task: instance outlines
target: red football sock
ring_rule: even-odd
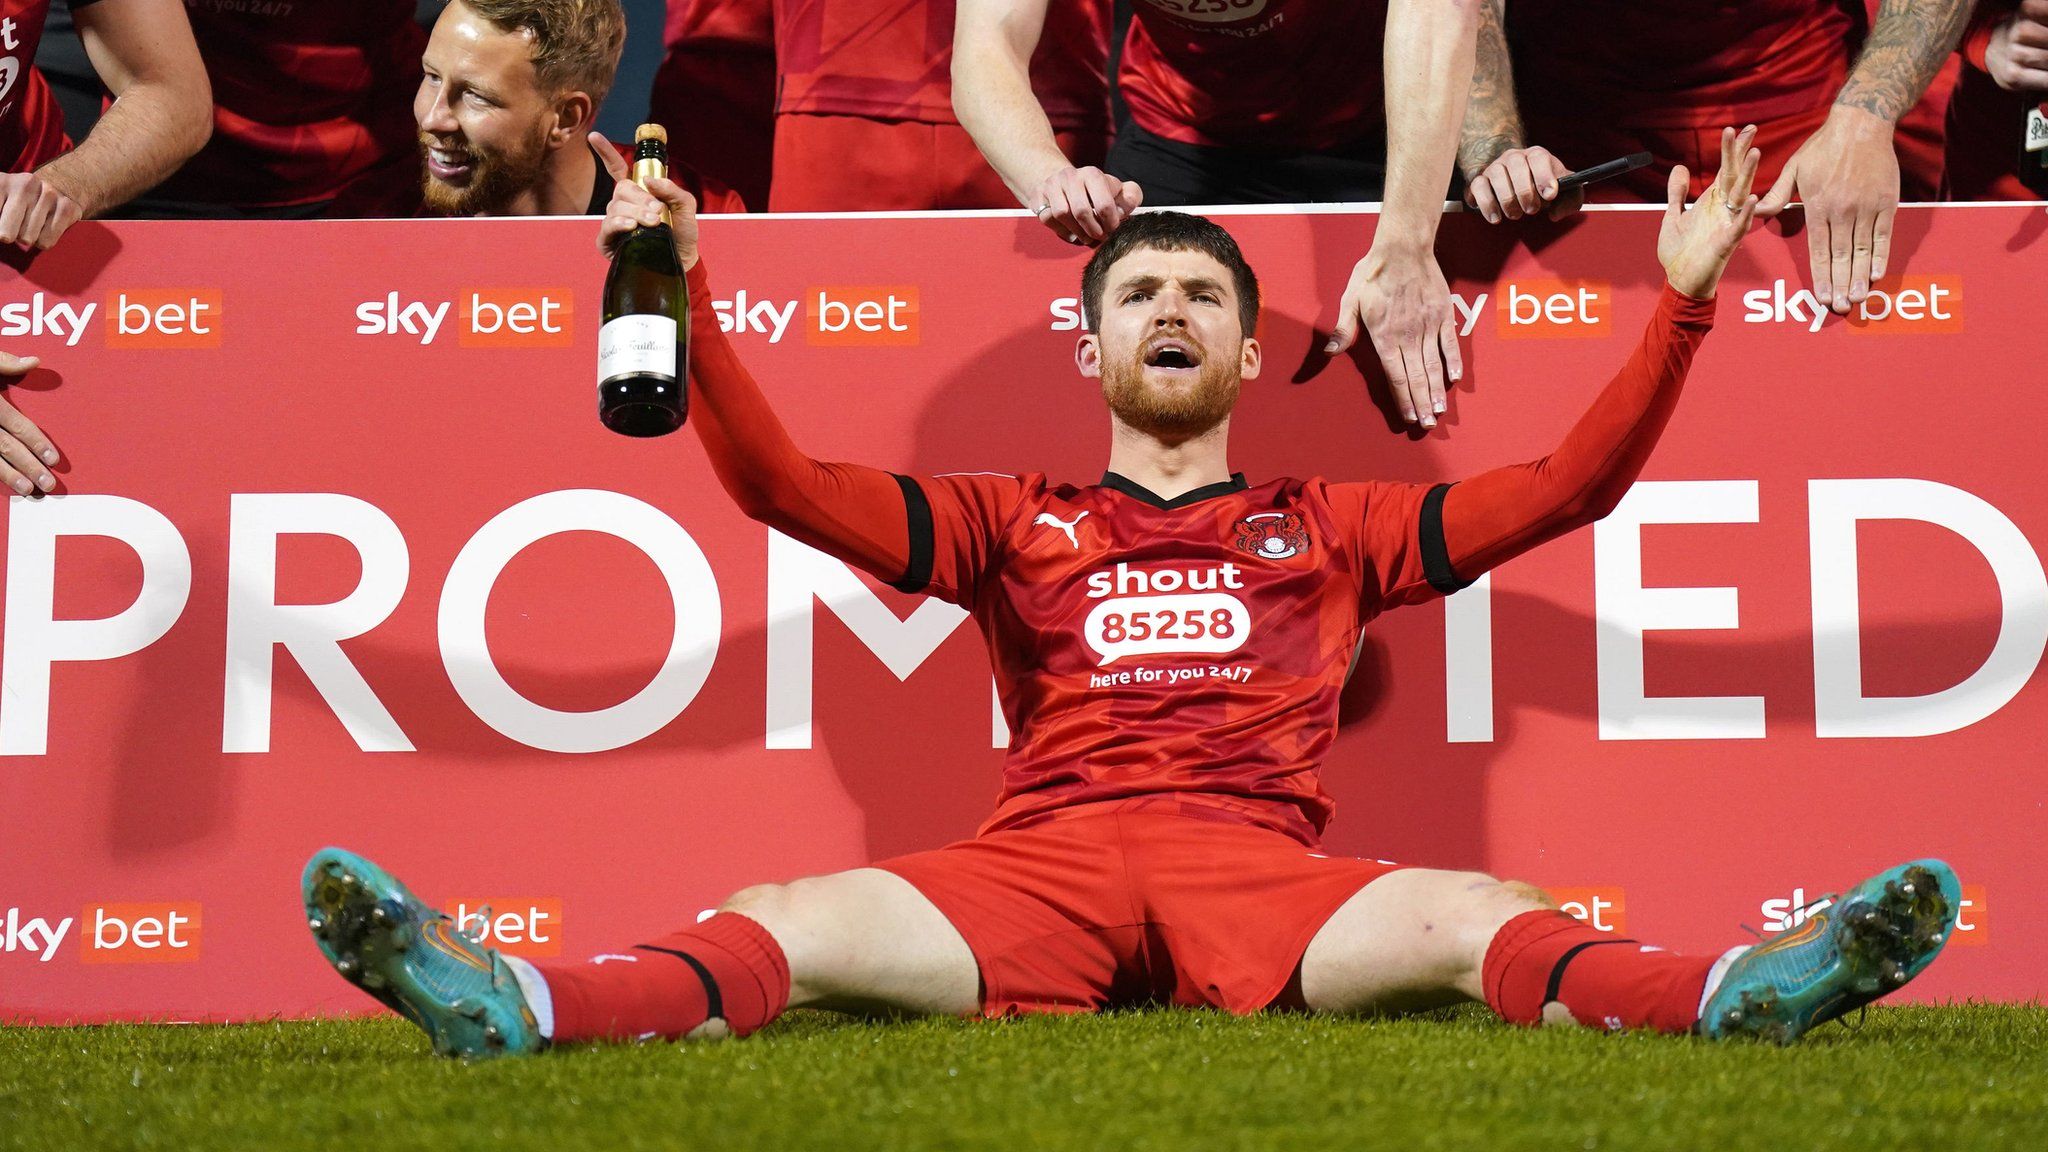
[[[652,1037],[680,1038],[717,1019],[734,1035],[747,1036],[775,1018],[787,1006],[791,978],[784,953],[772,936],[757,922],[735,913],[720,913],[687,930],[588,963],[535,965],[547,983],[554,1019],[552,1038],[555,1042]]]
[[[1560,1002],[1578,1023],[1612,1029],[1646,1027],[1665,1032],[1685,1032],[1692,1028],[1714,957],[1683,956],[1659,950],[1646,951],[1636,942],[1599,931],[1561,912],[1546,909],[1522,913],[1503,926],[1489,946],[1482,969],[1486,1003],[1509,1022],[1531,1025],[1541,1022],[1545,1004]]]

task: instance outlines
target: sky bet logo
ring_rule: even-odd
[[[1866,299],[1843,318],[1849,330],[1896,334],[1952,333],[1962,329],[1962,282],[1960,276],[1935,276],[1901,276],[1890,288],[1872,288]],[[1795,323],[1817,333],[1833,313],[1821,304],[1812,290],[1789,285],[1785,279],[1777,279],[1770,288],[1753,289],[1743,295],[1744,323]]]
[[[194,901],[161,903],[115,903],[87,906],[78,917],[49,918],[30,916],[18,908],[9,908],[0,924],[0,956],[19,953],[46,964],[54,958],[76,924],[79,931],[79,961],[91,964],[179,963],[199,960],[202,904]]]
[[[771,345],[782,342],[801,302],[806,323],[804,333],[806,344],[825,346],[914,345],[921,343],[918,288],[913,285],[839,285],[806,287],[800,300],[773,300],[753,297],[742,288],[729,300],[713,300],[721,332],[736,335],[765,335]]]
[[[97,302],[67,303],[39,291],[27,300],[0,304],[0,337],[50,337],[62,339],[66,347],[76,347],[96,315],[102,316],[106,347],[121,349],[170,349],[219,347],[222,339],[224,314],[221,291],[207,288],[121,289]]]
[[[1611,332],[1610,316],[1611,286],[1607,281],[1589,281],[1545,279],[1503,284],[1497,296],[1496,335],[1505,339],[1542,338],[1600,338]]]
[[[569,347],[573,342],[573,292],[565,288],[489,288],[464,290],[456,297],[460,305],[454,325],[459,345],[466,347]],[[447,325],[456,301],[410,301],[393,290],[380,299],[361,302],[355,309],[357,335],[392,336],[415,340],[422,346],[432,344]]]

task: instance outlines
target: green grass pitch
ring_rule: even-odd
[[[1858,1031],[1829,1024],[1793,1047],[1501,1026],[1477,1008],[1382,1021],[1159,1010],[993,1022],[940,1020],[882,1023],[797,1012],[750,1040],[565,1050],[536,1058],[467,1065],[432,1057],[417,1032],[393,1019],[214,1027],[131,1026],[73,1029],[0,1028],[0,1148],[606,1149],[1090,1149],[1143,1150],[1369,1148],[1432,1149],[2048,1149],[2048,1007],[1874,1008]]]

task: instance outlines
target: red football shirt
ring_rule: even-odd
[[[857,5],[838,0],[775,0],[774,16],[778,75],[777,112],[834,114],[956,125],[950,94],[951,47],[954,29],[954,4],[949,0],[875,0]],[[1107,68],[1112,4],[1108,0],[1053,0],[1031,67],[1032,87],[1055,131],[1107,132],[1110,126]]]
[[[1525,115],[1538,123],[1594,122],[1637,128],[1719,127],[1772,120],[1830,103],[1846,78],[1853,46],[1864,26],[1861,0],[1517,0],[1505,9],[1518,97]]]
[[[670,128],[671,156],[680,157],[757,208],[766,206],[772,166],[776,77],[772,0],[669,0],[664,32],[665,52],[650,94],[649,119]]]
[[[1387,5],[1383,0],[1136,0],[1117,79],[1132,119],[1149,133],[1184,143],[1278,151],[1303,151],[1340,146],[1384,134],[1383,47]]]
[[[1044,476],[968,473],[902,480],[911,508],[911,564],[899,588],[924,591],[973,611],[990,645],[1003,712],[1012,732],[998,808],[983,831],[1012,826],[1069,805],[1144,795],[1195,797],[1314,844],[1331,815],[1332,803],[1318,781],[1318,768],[1336,734],[1339,695],[1366,622],[1383,609],[1436,596],[1423,563],[1431,532],[1441,549],[1441,521],[1427,485],[1278,480],[1251,487],[1241,475],[1164,501],[1115,473],[1096,486],[1050,485]]]
[[[0,0],[0,172],[28,172],[68,150],[69,142],[65,135],[61,110],[41,73],[33,67],[51,0]],[[94,0],[73,0],[73,9],[85,6]]]
[[[426,32],[416,23],[414,0],[325,0],[321,2],[224,4],[187,0],[187,9],[211,84],[215,104],[213,136],[205,147],[152,195],[171,200],[192,200],[243,206],[285,206],[333,199],[349,182],[387,158],[414,152],[416,129],[410,103],[419,85]]]

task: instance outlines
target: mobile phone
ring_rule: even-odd
[[[1560,192],[1616,176],[1648,166],[1653,158],[1648,150],[1635,153],[1587,168],[1574,171],[1559,178],[1558,185]]]

